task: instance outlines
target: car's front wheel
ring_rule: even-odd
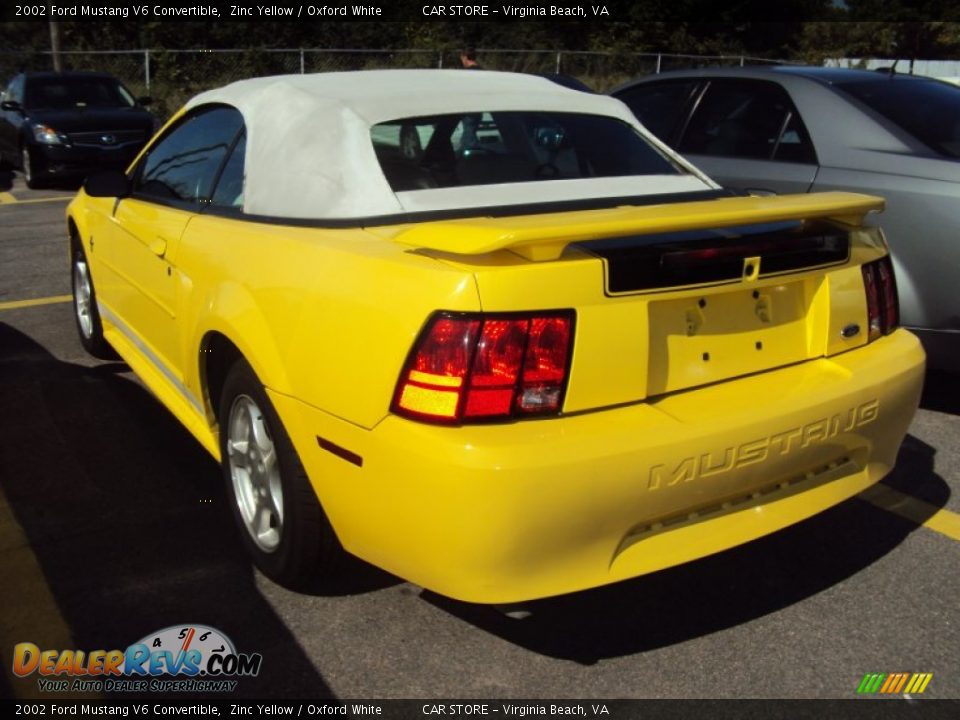
[[[103,359],[111,359],[116,356],[104,337],[102,325],[97,306],[94,287],[89,268],[84,252],[78,248],[73,255],[71,275],[74,315],[81,343],[86,351],[96,357]]]
[[[228,372],[221,395],[219,411],[221,462],[232,510],[247,550],[260,570],[279,584],[292,588],[304,588],[331,577],[343,552],[325,515],[296,452],[259,380],[248,363],[239,359]]]

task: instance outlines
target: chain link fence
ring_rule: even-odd
[[[154,100],[153,111],[165,118],[198,92],[245,78],[270,75],[390,68],[459,68],[459,51],[334,49],[286,49],[62,51],[60,56],[63,69],[107,72],[119,77],[136,96],[150,95]],[[771,64],[779,61],[743,56],[707,56],[642,53],[613,53],[576,51],[478,49],[479,58],[486,69],[543,74],[560,73],[576,77],[597,91],[606,91],[637,76],[673,69],[722,65]],[[54,67],[50,51],[0,51],[0,83],[21,70],[50,70]]]

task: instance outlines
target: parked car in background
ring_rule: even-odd
[[[6,88],[0,106],[0,159],[22,169],[28,187],[35,188],[54,178],[74,179],[83,177],[91,171],[111,167],[126,168],[156,129],[156,118],[143,106],[149,103],[149,98],[135,98],[116,77],[103,73],[81,72],[25,72],[14,76]]]
[[[888,202],[881,223],[893,252],[904,324],[921,336],[932,366],[960,371],[960,211],[960,87],[928,78],[873,71],[810,67],[773,66],[758,68],[714,68],[669,72],[642,78],[614,90],[612,94],[625,102],[648,129],[726,187],[755,194],[792,193],[842,189],[882,195]]]
[[[67,211],[75,312],[81,343],[94,354],[113,348],[221,465],[230,505],[246,549],[265,574],[294,588],[331,573],[343,549],[421,586],[463,600],[494,603],[528,600],[602,585],[703,557],[797,523],[866,489],[890,470],[919,399],[925,363],[918,339],[898,326],[894,277],[882,236],[859,219],[882,206],[881,199],[847,192],[767,198],[734,197],[649,135],[621,102],[525,74],[456,70],[397,70],[270,77],[242,81],[196,96],[153,140],[129,170],[92,175]]]

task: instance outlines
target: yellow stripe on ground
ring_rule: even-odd
[[[72,295],[61,295],[57,296],[15,301],[0,302],[0,311],[31,307],[52,304],[72,302]]]
[[[65,200],[73,200],[73,195],[60,195],[54,198],[32,198],[28,200],[18,200],[9,193],[0,193],[0,202],[7,203],[15,203],[18,205],[27,205],[38,202],[61,202]],[[10,200],[5,200],[2,199],[3,195],[10,195]]]
[[[0,204],[9,204],[18,202],[16,198],[9,192],[0,192]]]
[[[859,497],[881,509],[886,510],[943,535],[960,543],[960,514],[941,508],[898,491],[882,483],[878,483],[861,493]]]

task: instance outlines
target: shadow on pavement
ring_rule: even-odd
[[[121,362],[89,368],[58,361],[29,337],[0,322],[0,486],[37,559],[57,608],[37,609],[36,613],[58,611],[71,631],[76,649],[123,649],[148,634],[172,625],[195,623],[217,627],[233,640],[239,652],[261,652],[264,659],[259,677],[241,679],[233,696],[330,698],[332,692],[258,588],[250,562],[243,553],[222,491],[218,466],[168,412],[137,383],[117,373],[128,370]],[[36,675],[28,681],[36,690]]]
[[[489,608],[455,601],[424,591],[423,599],[459,618],[505,640],[535,652],[588,665],[604,659],[620,657],[672,645],[742,624],[792,605],[846,580],[886,555],[916,529],[916,525],[855,498],[799,524],[759,540],[704,559],[606,587],[525,604],[521,607],[532,614],[524,620],[511,619]],[[941,508],[949,496],[949,487],[933,470],[934,448],[908,435],[899,455],[895,470],[883,481],[893,486],[909,487],[915,496],[919,485],[927,501]]]
[[[960,370],[956,373],[951,373],[941,370],[931,369],[927,371],[920,407],[929,410],[947,413],[960,416]]]

